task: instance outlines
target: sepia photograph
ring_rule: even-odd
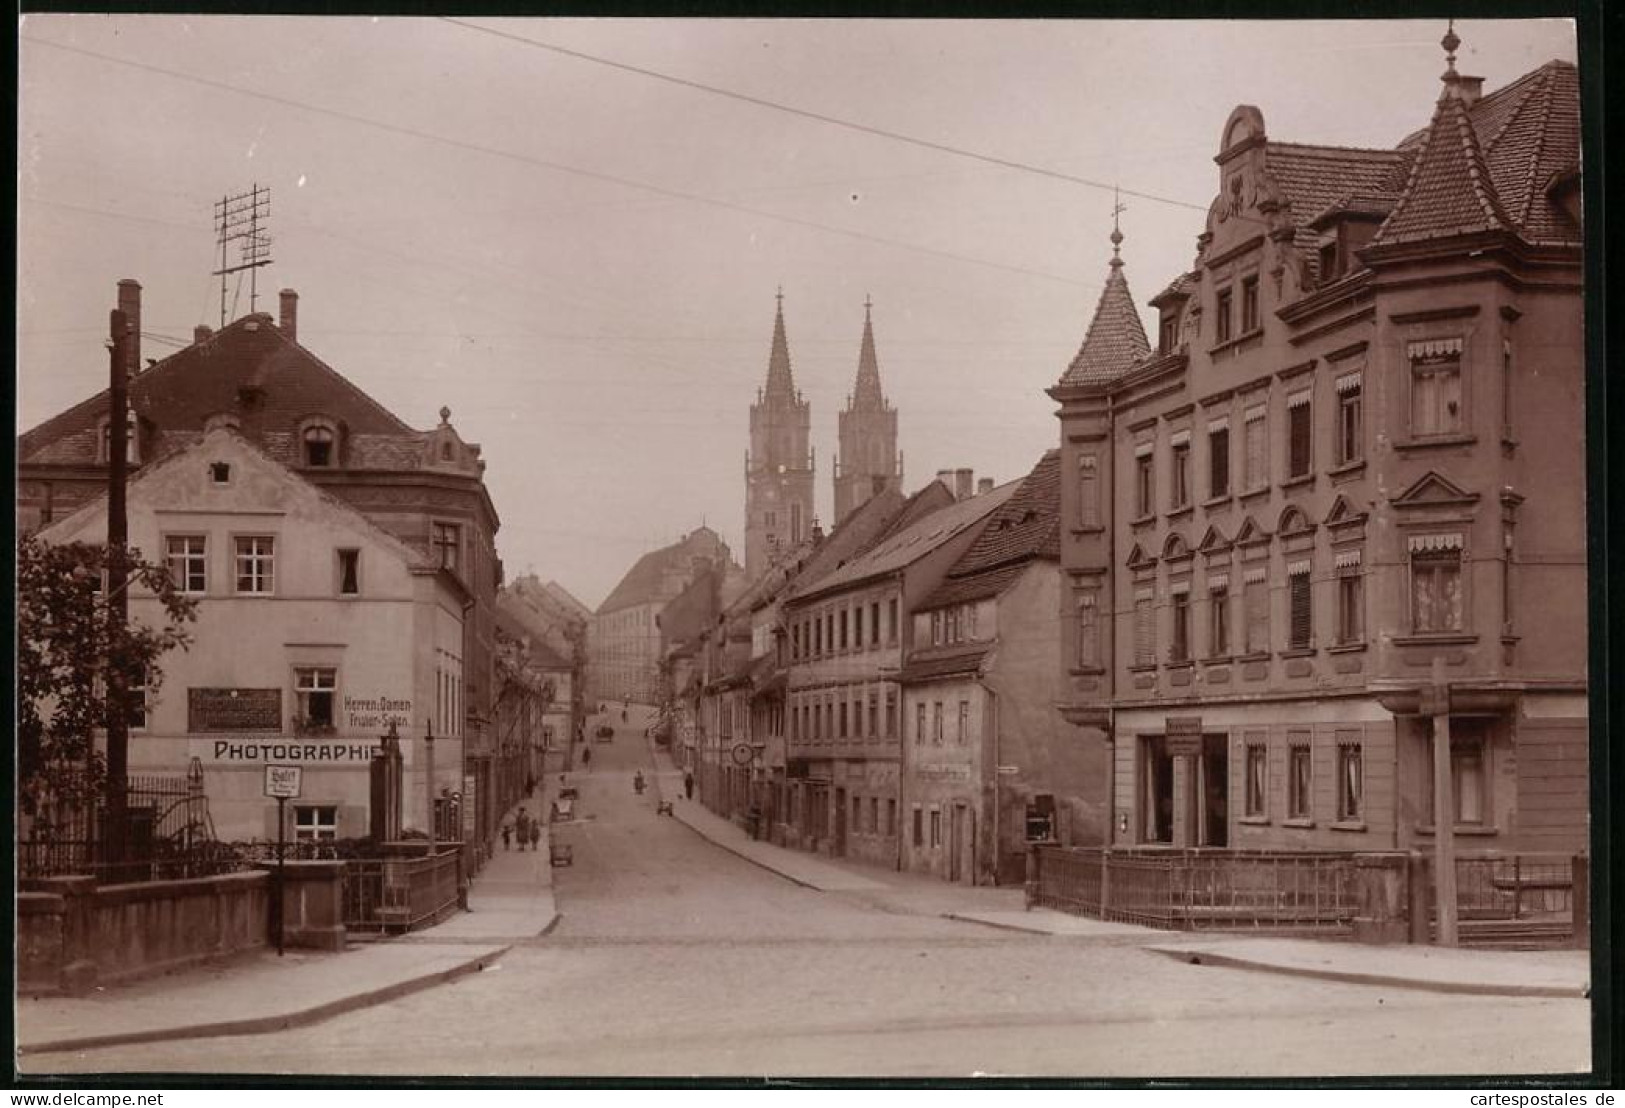
[[[1586,267],[1581,135],[1603,103],[1571,18],[1191,19],[624,18],[23,12],[18,18],[14,1081],[480,1080],[486,1082],[986,1081],[1580,1081],[1593,1071],[1593,918]]]

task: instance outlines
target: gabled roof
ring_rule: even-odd
[[[715,540],[715,549],[719,554],[725,549],[714,531],[703,525],[676,542],[640,557],[596,611],[601,615],[642,604],[663,602],[671,598],[665,590],[669,570],[684,569],[683,561],[691,556],[690,550],[697,540]],[[710,557],[702,551],[692,556]]]
[[[971,644],[956,644],[950,647],[935,647],[916,651],[910,654],[899,675],[899,681],[906,683],[976,674],[993,645],[990,641]]]
[[[985,493],[956,502],[929,515],[899,532],[895,532],[842,568],[815,582],[809,589],[797,593],[803,597],[821,594],[876,577],[901,570],[921,559],[969,527],[976,525],[1001,506],[1017,491],[1020,483],[1013,481]]]
[[[1290,204],[1294,222],[1303,225],[1322,213],[1342,197],[1354,193],[1378,195],[1397,193],[1404,183],[1411,159],[1408,153],[1401,151],[1286,143],[1269,140],[1265,150],[1265,169]]]
[[[917,606],[923,610],[999,594],[1031,562],[1038,559],[1060,560],[1060,450],[1049,450],[1021,482],[1016,492],[990,516],[976,539],[948,572],[940,586]]]
[[[228,411],[238,419],[245,438],[259,442],[264,452],[284,465],[298,464],[297,427],[303,419],[319,415],[343,422],[348,437],[352,468],[402,469],[419,467],[428,433],[414,430],[302,346],[287,337],[265,313],[240,318],[212,336],[177,351],[129,380],[130,409],[157,428],[154,459],[195,442],[210,416]],[[18,440],[18,463],[62,464],[95,463],[99,455],[98,431],[110,408],[107,389],[25,432]],[[243,398],[252,392],[255,402],[244,405]]]
[[[1116,244],[1121,242],[1121,233],[1113,230],[1114,255],[1110,262],[1110,271],[1082,345],[1059,382],[1063,386],[1098,384],[1111,382],[1150,354],[1150,346],[1123,272],[1123,265]]]

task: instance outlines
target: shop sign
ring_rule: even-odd
[[[302,767],[295,765],[272,764],[265,767],[264,796],[282,799],[290,799],[299,798],[302,794]]]
[[[282,728],[281,690],[276,688],[194,688],[188,688],[188,731],[192,733],[209,732],[279,732]]]
[[[920,764],[913,772],[916,779],[936,781],[970,781],[971,774],[969,764]]]
[[[461,798],[461,822],[462,842],[467,843],[476,842],[477,790],[477,780],[475,774],[466,774],[463,779],[463,794]]]
[[[1193,756],[1201,754],[1203,733],[1201,716],[1168,716],[1165,721],[1166,751],[1171,756]]]
[[[191,740],[189,754],[207,763],[244,766],[267,765],[274,763],[301,765],[354,767],[368,764],[379,748],[375,741],[334,739],[217,737]],[[402,744],[403,754],[409,744]]]
[[[387,729],[392,722],[402,731],[410,726],[412,719],[412,700],[386,697],[353,697],[346,695],[342,701],[348,728],[356,730]]]

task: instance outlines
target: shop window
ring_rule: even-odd
[[[1363,816],[1363,767],[1362,748],[1359,742],[1340,740],[1337,749],[1337,817],[1339,821],[1352,822],[1361,820]]]
[[[1417,634],[1460,632],[1464,627],[1461,570],[1461,549],[1413,549],[1411,553],[1412,628]]]
[[[336,805],[321,805],[309,806],[302,805],[294,807],[294,837],[296,842],[320,842],[337,840],[338,835],[338,810]]]
[[[171,535],[166,538],[167,562],[170,578],[177,590],[190,595],[204,594],[207,589],[206,537],[202,535]]]
[[[1261,742],[1249,742],[1245,749],[1245,803],[1244,814],[1251,818],[1265,818],[1267,814],[1267,746]]]
[[[240,536],[235,539],[235,591],[240,594],[251,595],[268,595],[274,592],[274,569],[275,541],[272,536]]]
[[[1481,826],[1489,822],[1490,805],[1487,725],[1481,720],[1451,718],[1450,763],[1457,825]],[[1426,792],[1424,803],[1429,823],[1435,823],[1432,745],[1431,738],[1424,745]]]
[[[296,732],[307,734],[332,732],[336,722],[336,669],[329,667],[299,667],[295,669]]]
[[[348,596],[359,595],[359,559],[360,551],[356,549],[341,549],[337,551],[339,576],[339,594]]]
[[[1294,650],[1305,650],[1310,648],[1312,643],[1312,592],[1308,563],[1297,563],[1290,567],[1288,573],[1288,602],[1289,614],[1288,647]]]
[[[1288,772],[1288,818],[1302,820],[1310,818],[1311,809],[1312,767],[1311,749],[1306,739],[1289,745]]]
[[[1209,493],[1212,498],[1228,497],[1230,490],[1229,462],[1230,458],[1229,430],[1228,426],[1210,427],[1208,436],[1209,454]]]

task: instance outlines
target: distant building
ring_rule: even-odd
[[[1217,195],[1199,239],[1196,265],[1151,301],[1160,313],[1156,349],[1146,342],[1116,255],[1082,350],[1050,394],[1060,404],[1067,719],[1114,750],[1113,843],[1344,850],[1426,849],[1444,820],[1462,849],[1582,850],[1588,833],[1585,485],[1578,79],[1573,65],[1552,61],[1491,94],[1457,71],[1452,52],[1431,123],[1390,150],[1275,142],[1256,107],[1236,107],[1220,133]],[[1433,735],[1440,708],[1449,721],[1454,813],[1433,812]]]
[[[848,407],[838,414],[839,452],[833,465],[835,522],[837,526],[867,500],[885,490],[900,490],[903,478],[902,457],[897,448],[897,410],[888,403],[882,393],[871,318],[871,304],[866,298],[864,327],[854,388],[848,399]]]
[[[428,783],[424,728],[433,726],[436,794],[446,808],[461,789],[464,740],[463,621],[471,596],[459,577],[423,551],[412,548],[246,441],[225,419],[187,445],[143,466],[128,484],[129,541],[152,559],[164,562],[182,591],[199,603],[191,648],[161,657],[162,686],[143,690],[130,732],[129,765],[133,774],[182,774],[199,758],[216,836],[229,840],[275,839],[277,804],[262,794],[266,763],[303,766],[303,795],[288,806],[288,838],[315,840],[364,837],[371,833],[369,767],[385,731],[397,726],[405,771],[403,827],[427,831]],[[39,538],[50,543],[106,543],[106,499],[96,497],[43,529]],[[130,589],[130,619],[158,618],[158,600],[138,587]]]
[[[746,458],[745,574],[750,581],[760,575],[776,558],[811,534],[814,515],[814,457],[810,442],[810,405],[795,388],[783,316],[783,295],[779,293],[765,389],[758,390],[757,401],[750,408],[750,445]]]
[[[283,289],[278,318],[259,312],[238,319],[218,332],[199,325],[192,343],[143,369],[140,340],[141,288],[136,281],[119,282],[117,304],[129,319],[128,357],[132,476],[197,443],[213,420],[225,419],[267,456],[355,510],[414,551],[457,576],[471,597],[458,657],[457,733],[467,737],[466,782],[458,791],[473,794],[468,832],[490,841],[498,814],[480,799],[488,791],[492,752],[488,739],[495,693],[495,599],[503,571],[494,543],[500,520],[485,486],[479,446],[462,440],[444,407],[437,427],[418,431],[397,418],[298,341],[298,295]],[[24,531],[46,526],[106,491],[109,394],[106,389],[18,436],[18,521]],[[415,735],[432,719],[428,706],[417,703],[409,725]]]
[[[730,597],[743,588],[743,575],[718,533],[702,526],[673,544],[643,556],[623,578],[595,614],[590,633],[590,683],[594,696],[609,701],[630,701],[645,704],[659,703],[659,669],[664,650],[660,619],[665,607],[704,573],[718,569],[723,577],[721,587]]]
[[[904,527],[796,592],[784,603],[784,622],[791,656],[787,685],[787,817],[784,834],[790,845],[892,866],[898,863],[898,811],[903,732],[899,678],[904,658],[914,644],[912,613],[975,538],[983,521],[1017,490],[1014,483],[952,503]]]
[[[900,846],[902,868],[966,884],[1021,884],[1030,841],[1052,840],[1071,845],[1099,845],[1108,835],[1109,749],[1098,737],[1080,736],[1056,710],[1064,689],[1055,614],[1062,593],[1060,561],[1060,451],[1050,451],[988,520],[973,543],[914,610],[912,643],[899,680],[903,687],[901,803],[904,825]]]

